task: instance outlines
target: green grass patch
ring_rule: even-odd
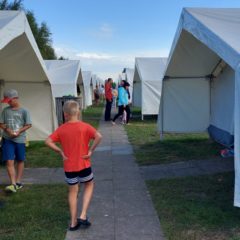
[[[55,152],[45,145],[44,141],[31,141],[29,147],[26,148],[26,158],[25,167],[33,168],[48,167],[50,168],[61,167],[63,166],[63,163],[61,157]]]
[[[105,104],[99,104],[98,106],[94,105],[89,107],[85,110],[82,112],[83,118],[82,116],[83,121],[88,123],[90,124],[97,129],[99,125],[99,122],[103,113],[104,105]]]
[[[134,108],[132,112],[133,112],[133,117],[131,120],[131,125],[127,125],[125,128],[127,132],[129,140],[134,148],[135,155],[139,164],[144,165],[167,163],[172,162],[192,160],[203,159],[212,159],[219,158],[219,153],[221,146],[209,139],[208,133],[194,134],[164,134],[164,140],[160,142],[160,136],[157,130],[157,121],[156,116],[154,117],[152,116],[146,117],[144,121],[141,120],[141,116],[139,110]]]
[[[234,177],[233,173],[225,173],[211,176],[191,177],[177,179],[153,181],[148,181],[147,184],[149,189],[156,209],[158,213],[165,236],[170,240],[196,240],[204,239],[208,240],[212,239],[223,240],[229,239],[234,240],[240,239],[240,209],[233,207],[234,183]]]
[[[3,191],[0,191],[0,201],[2,204],[0,210],[0,240],[50,240],[61,240],[65,239],[66,232],[68,225],[69,217],[69,213],[67,201],[67,186],[63,184],[42,185],[26,186],[15,194],[7,194]]]

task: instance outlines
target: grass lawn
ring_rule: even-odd
[[[135,155],[139,164],[144,165],[167,163],[181,161],[193,160],[200,159],[213,159],[219,157],[219,152],[222,147],[218,144],[210,140],[207,133],[199,134],[164,134],[164,140],[160,142],[160,137],[157,131],[157,119],[153,117],[148,117],[143,121],[141,120],[140,111],[139,109],[134,108],[132,112],[133,112],[133,117],[131,120],[131,125],[127,125],[125,128],[127,132],[129,140],[133,146]]]
[[[85,110],[84,110],[82,114],[83,116],[83,121],[87,122],[96,128],[98,128],[99,124],[99,122],[103,113],[104,105],[102,103],[97,106],[95,105],[89,107]]]
[[[174,179],[168,180],[148,181],[147,184],[152,196],[156,208],[161,221],[162,227],[165,235],[168,240],[236,240],[240,240],[240,209],[233,207],[233,191],[234,177],[233,173],[225,173],[210,176],[192,177]]]
[[[25,185],[23,189],[15,194],[7,194],[0,190],[0,240],[50,240],[64,240],[69,221],[69,213],[67,201],[67,186],[64,184],[59,184],[55,185],[51,184],[52,185]],[[0,186],[1,190],[4,186]]]

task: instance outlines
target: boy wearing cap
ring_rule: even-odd
[[[4,98],[1,102],[9,105],[8,107],[4,108],[0,117],[0,128],[3,129],[2,138],[2,160],[6,162],[7,170],[11,183],[12,184],[5,188],[6,191],[15,192],[23,187],[21,180],[23,174],[24,168],[25,152],[26,130],[32,126],[29,111],[21,107],[18,98],[18,92],[13,89],[9,89],[4,92]],[[17,163],[17,170],[16,172],[14,164],[15,160]]]
[[[93,180],[93,174],[91,168],[91,163],[90,158],[94,150],[101,140],[102,136],[98,131],[90,125],[79,120],[80,110],[79,104],[75,101],[68,101],[64,103],[63,110],[66,122],[63,124],[50,135],[44,143],[62,156],[65,174],[65,179],[69,187],[68,197],[71,219],[69,230],[73,231],[77,230],[80,226],[86,228],[91,225],[87,218],[87,211],[92,197],[94,185]],[[79,183],[84,184],[84,189],[82,206],[82,210],[79,218],[77,218],[77,205],[78,199]],[[61,148],[56,145],[56,142],[60,142]],[[91,140],[94,140],[90,147],[89,144]]]

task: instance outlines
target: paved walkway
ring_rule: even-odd
[[[138,166],[135,162],[131,145],[129,144],[127,136],[122,126],[119,125],[113,126],[108,122],[101,121],[99,131],[103,134],[103,139],[100,146],[96,150],[93,157],[93,168],[95,175],[95,190],[93,200],[89,212],[89,216],[93,224],[90,229],[73,232],[68,232],[66,236],[66,240],[96,240],[100,239],[109,240],[159,240],[164,239],[160,227],[160,223],[143,179]]]

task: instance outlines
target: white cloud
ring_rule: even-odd
[[[165,49],[150,50],[142,51],[144,50],[125,53],[114,53],[114,54],[99,52],[80,52],[79,50],[70,48],[66,46],[55,46],[54,48],[58,56],[63,56],[70,59],[77,60],[77,59],[81,61],[81,65],[84,70],[89,70],[96,74],[100,77],[104,79],[111,77],[114,79],[117,79],[119,75],[125,67],[134,68],[135,57],[164,57],[168,56],[169,49]]]
[[[99,39],[103,39],[112,38],[114,31],[111,25],[107,23],[104,23],[102,24],[95,30],[90,31],[89,33],[90,35]]]
[[[95,59],[100,60],[105,59],[109,59],[113,58],[113,56],[106,54],[92,53],[82,52],[84,53],[79,53],[75,56],[85,59],[83,58],[88,59]]]

